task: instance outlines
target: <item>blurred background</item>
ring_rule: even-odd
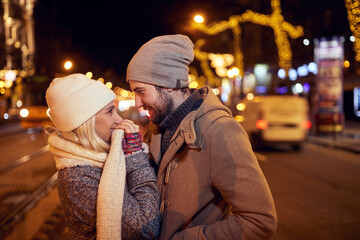
[[[43,126],[50,124],[45,99],[45,91],[53,78],[73,73],[83,73],[89,77],[103,82],[116,93],[119,104],[118,113],[137,122],[144,132],[149,121],[145,110],[135,108],[134,96],[125,80],[127,64],[139,48],[153,37],[169,34],[186,34],[194,42],[195,60],[190,66],[189,76],[190,88],[209,86],[224,104],[231,109],[234,117],[246,130],[256,155],[272,190],[279,217],[278,231],[272,239],[356,239],[360,232],[357,226],[360,222],[360,157],[360,0],[263,0],[259,1],[241,0],[181,0],[90,1],[78,0],[2,0],[0,7],[0,121],[0,239],[69,239],[56,188],[56,169],[43,132]]]

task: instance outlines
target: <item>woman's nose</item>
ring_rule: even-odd
[[[117,124],[121,122],[122,118],[117,114],[119,113],[114,112],[113,115],[114,122]]]

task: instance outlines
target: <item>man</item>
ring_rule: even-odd
[[[168,35],[154,38],[142,46],[133,57],[128,66],[127,73],[127,80],[135,94],[136,107],[142,107],[149,111],[152,127],[147,128],[150,132],[149,143],[150,154],[157,168],[157,185],[161,193],[161,200],[162,226],[160,239],[268,239],[274,234],[276,227],[276,211],[270,190],[253,152],[246,133],[240,125],[231,116],[230,110],[223,105],[208,87],[189,92],[188,84],[188,66],[194,59],[193,45],[189,38],[183,35]]]

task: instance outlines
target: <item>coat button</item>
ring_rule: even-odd
[[[171,168],[174,169],[178,167],[178,163],[176,161],[172,161],[171,164]]]
[[[165,201],[167,200],[162,200],[160,206],[159,213],[160,211],[161,220],[163,218],[165,207]]]
[[[171,163],[171,161],[167,166],[165,176],[165,178],[164,181],[166,185],[169,181],[170,177]]]

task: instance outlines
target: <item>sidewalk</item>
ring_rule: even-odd
[[[360,118],[358,121],[354,120],[346,121],[344,129],[342,133],[323,135],[312,133],[309,135],[307,141],[313,143],[323,145],[330,147],[337,148],[350,151],[356,153],[360,153]]]
[[[28,129],[25,129],[21,127],[21,123],[19,122],[10,122],[8,123],[0,123],[0,137],[6,137],[10,135],[16,134],[22,132],[26,132],[30,133],[39,131],[43,131],[41,127]]]
[[[20,122],[10,122],[8,123],[0,123],[0,137],[4,137],[13,134],[23,131],[24,131],[21,127]]]

